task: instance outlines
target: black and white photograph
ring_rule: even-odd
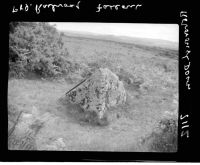
[[[6,35],[2,47],[5,51],[2,55],[1,62],[2,70],[1,79],[0,150],[2,154],[0,161],[7,162],[94,162],[189,162],[199,161],[195,150],[198,143],[195,139],[197,131],[195,120],[199,107],[195,107],[192,95],[195,90],[194,83],[194,62],[197,55],[192,45],[195,35],[192,31],[194,20],[192,16],[192,2],[176,3],[172,1],[114,0],[116,1],[100,0],[88,1],[84,0],[30,1],[20,0],[22,1],[8,1],[8,21],[2,24],[6,29],[1,33]]]
[[[51,151],[78,151],[135,152],[176,153],[178,148],[179,83],[179,24],[129,23],[68,22],[38,22],[14,21],[9,23],[9,60],[8,95],[8,150]]]

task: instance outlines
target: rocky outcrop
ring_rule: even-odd
[[[68,93],[66,95],[69,101],[74,104],[79,104],[82,108],[85,111],[89,111],[96,112],[97,115],[99,119],[102,119],[106,111],[107,110],[111,107],[118,106],[116,105],[123,104],[126,100],[126,94],[125,89],[122,82],[118,80],[118,76],[117,76],[108,69],[104,68],[104,69],[100,68],[91,75],[91,77],[86,80],[81,84],[72,90]]]
[[[12,127],[8,132],[8,149],[11,150],[37,150],[36,137],[36,136],[38,132],[43,126],[44,123],[41,120],[37,119],[36,113],[36,107],[33,107],[31,113],[28,113],[22,112],[17,120],[16,122],[15,120],[15,127]],[[11,131],[9,131],[13,128],[15,128]]]

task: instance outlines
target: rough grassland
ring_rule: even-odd
[[[65,92],[72,88],[75,84],[70,83],[67,81],[50,81],[38,79],[13,79],[8,81],[8,100],[10,105],[14,106],[17,110],[34,114],[38,120],[42,120],[44,123],[43,127],[37,132],[36,139],[37,149],[42,150],[59,150],[82,151],[150,151],[149,144],[141,142],[153,132],[156,131],[160,121],[164,118],[168,118],[172,116],[177,116],[178,110],[177,99],[178,89],[178,62],[175,58],[159,55],[159,51],[148,50],[124,44],[99,41],[94,42],[89,40],[68,38],[66,41],[66,45],[72,58],[80,63],[104,65],[120,76],[125,86],[127,92],[128,98],[126,105],[112,109],[108,112],[108,117],[109,124],[104,126],[99,126],[91,124],[85,120],[85,115],[79,107],[69,104],[64,97]],[[133,82],[128,82],[130,77]]]

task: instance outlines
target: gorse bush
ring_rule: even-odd
[[[62,38],[62,34],[59,33],[55,28],[56,27],[51,26],[47,23],[39,22],[40,23],[34,22],[11,22],[9,25],[10,29],[9,34],[9,76],[14,76],[21,77],[27,72],[34,72],[44,77],[50,76],[56,76],[68,73],[72,64],[67,58],[68,56],[68,52],[64,45]]]
[[[178,136],[177,138],[178,132],[178,124],[176,120],[172,119],[164,119],[166,120],[161,120],[159,124],[160,124],[160,127],[162,127],[162,132],[160,133],[155,133],[152,135],[154,139],[153,143],[151,145],[151,149],[155,151],[162,152],[176,152],[177,150]]]

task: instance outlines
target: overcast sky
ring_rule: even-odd
[[[65,23],[53,22],[49,24],[56,24],[56,28],[59,30],[75,31],[82,32],[89,32],[98,34],[127,36],[130,37],[138,37],[147,38],[162,39],[167,40],[175,42],[178,42],[179,35],[179,29],[178,24],[145,24],[125,23],[69,23]]]

